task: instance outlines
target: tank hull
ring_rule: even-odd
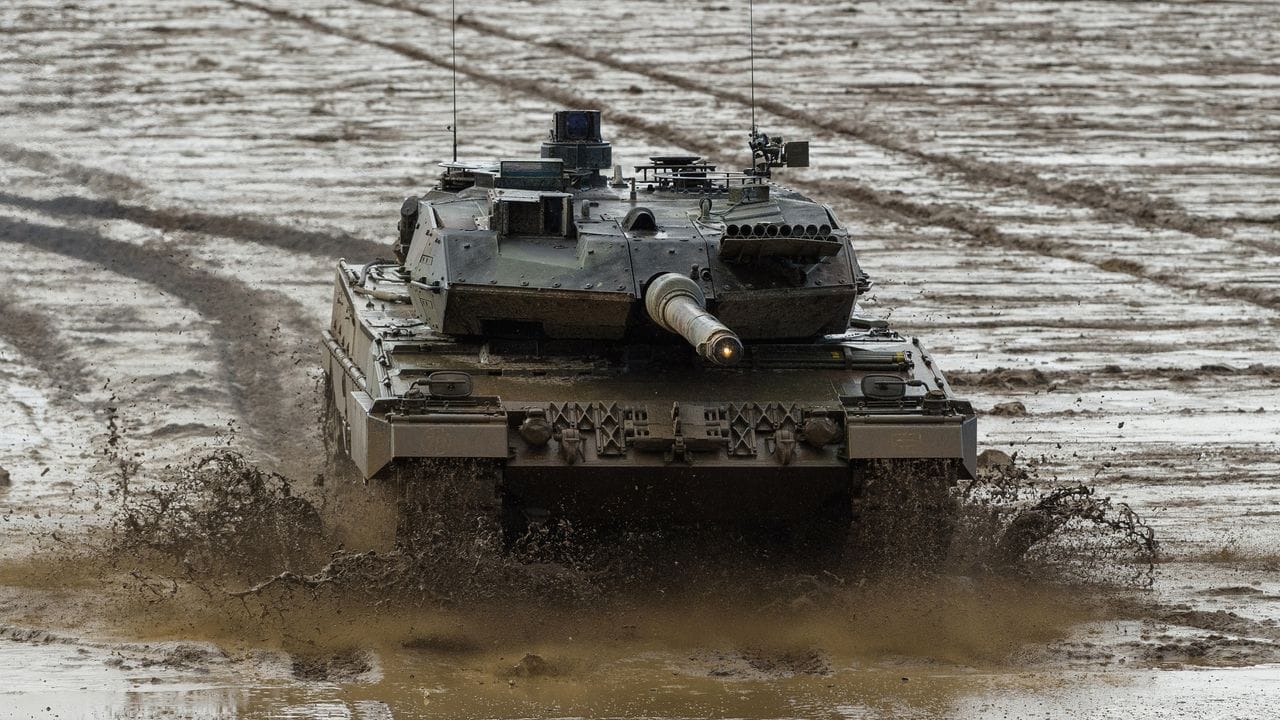
[[[324,334],[327,391],[337,415],[338,443],[366,479],[379,478],[399,463],[417,458],[484,458],[500,466],[498,494],[509,511],[558,514],[605,522],[623,514],[675,521],[799,520],[816,515],[847,512],[866,463],[881,459],[934,459],[952,461],[961,474],[973,474],[976,454],[976,419],[968,404],[955,399],[932,359],[918,342],[883,329],[857,329],[809,343],[746,343],[744,362],[729,369],[708,364],[686,345],[473,338],[440,335],[421,322],[409,301],[407,281],[393,273],[341,263],[337,273],[331,326]]]

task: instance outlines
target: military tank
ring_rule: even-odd
[[[972,405],[955,397],[935,361],[918,340],[855,312],[859,295],[870,287],[845,228],[830,207],[771,181],[775,168],[808,166],[808,144],[750,133],[751,168],[729,172],[688,154],[661,156],[625,175],[601,134],[601,112],[590,110],[557,111],[539,157],[480,164],[446,163],[435,189],[403,201],[391,259],[337,264],[331,326],[323,333],[329,419],[334,447],[368,480],[406,478],[408,469],[468,467],[454,475],[471,513],[499,522],[509,542],[535,525],[562,518],[581,523],[766,523],[839,532],[874,513],[914,511],[932,525],[946,526],[947,487],[975,472],[976,422]],[[905,493],[913,483],[931,490]]]

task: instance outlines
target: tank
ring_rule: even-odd
[[[337,264],[331,324],[323,334],[328,416],[334,448],[368,480],[403,477],[406,468],[467,466],[455,481],[472,501],[467,511],[499,521],[508,540],[551,518],[608,524],[627,518],[654,523],[772,523],[795,528],[843,529],[904,501],[895,494],[914,482],[938,488],[924,512],[944,513],[946,487],[975,472],[976,422],[972,405],[955,397],[934,358],[920,342],[856,312],[858,297],[871,286],[855,255],[855,239],[829,206],[771,182],[775,169],[808,165],[808,145],[750,133],[751,168],[725,172],[695,156],[659,156],[625,174],[602,137],[600,111],[560,110],[538,156],[480,164],[446,163],[435,189],[403,201],[389,259]]]

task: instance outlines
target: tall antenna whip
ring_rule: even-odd
[[[452,86],[452,123],[451,127],[453,144],[453,162],[457,162],[458,158],[457,123],[457,93],[456,70],[456,23],[457,19],[456,6],[456,0],[452,0],[451,5],[451,64]]]
[[[749,28],[750,82],[751,114],[751,128],[753,136],[756,130],[754,92],[754,31],[753,8],[753,0],[749,0]]]

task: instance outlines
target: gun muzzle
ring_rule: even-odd
[[[645,294],[645,304],[648,315],[659,326],[684,337],[701,356],[718,365],[727,366],[735,365],[742,359],[743,347],[737,335],[705,309],[705,297],[699,285],[689,278],[678,273],[666,273],[655,278],[650,284]]]

